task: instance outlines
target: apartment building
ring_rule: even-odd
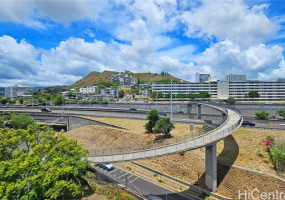
[[[250,99],[246,96],[248,95],[250,91],[256,91],[259,93],[260,97],[255,99],[255,101],[279,101],[284,100],[285,96],[285,82],[271,81],[260,81],[254,80],[256,81],[236,82],[229,82],[228,85],[229,88],[228,97],[233,97],[238,101],[246,101]]]
[[[27,95],[31,93],[32,89],[31,87],[21,87],[17,85],[9,87],[5,87],[5,97],[8,98],[15,98],[23,95]]]
[[[181,94],[181,93],[184,94],[194,93],[198,94],[200,92],[204,91],[208,92],[211,96],[211,98],[217,98],[218,90],[217,85],[217,81],[212,81],[214,82],[200,83],[191,82],[187,83],[173,83],[172,86],[172,92],[174,95]],[[164,94],[172,93],[171,92],[171,84],[169,83],[153,83],[152,86],[152,92],[161,92]]]
[[[136,83],[136,78],[133,77],[126,74],[120,74],[112,76],[112,82],[121,86],[126,86],[130,87],[135,85]]]
[[[196,80],[201,82],[179,83],[173,83],[172,87],[172,91],[174,95],[181,93],[185,94],[194,93],[198,93],[202,91],[206,91],[210,94],[212,99],[226,99],[230,97],[234,97],[238,101],[246,101],[250,100],[248,97],[249,92],[253,91],[257,91],[261,97],[255,99],[255,101],[284,101],[285,97],[285,84],[284,79],[280,78],[276,81],[266,81],[250,80],[246,80],[246,75],[237,75],[231,74],[227,76],[227,81],[215,80],[207,75],[201,77]],[[162,92],[164,95],[171,92],[171,83],[152,83],[152,92]],[[208,80],[204,83],[203,80]]]

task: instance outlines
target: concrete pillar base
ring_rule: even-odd
[[[217,189],[217,168],[216,143],[206,147],[205,155],[206,159],[205,160],[206,164],[206,168],[205,172],[206,176],[205,175],[206,180],[205,180],[207,188],[213,192],[215,192]]]
[[[197,105],[197,119],[202,119],[202,116],[201,105]]]

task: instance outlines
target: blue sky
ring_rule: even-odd
[[[175,76],[190,81],[194,81],[195,72],[209,73],[221,80],[225,79],[226,74],[246,74],[248,79],[275,80],[280,77],[285,78],[285,63],[284,58],[285,36],[285,4],[279,0],[124,0],[0,0],[0,55],[0,86],[9,86],[17,84],[23,86],[43,86],[66,85],[71,84],[84,77],[92,71],[100,71],[109,70],[121,72],[128,70],[134,72],[149,72],[158,73],[166,71]]]

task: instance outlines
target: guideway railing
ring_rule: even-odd
[[[235,111],[231,111],[240,116],[238,121],[231,125],[225,128],[221,128],[229,121],[228,109],[220,106],[205,104],[201,104],[211,107],[220,111],[225,115],[219,122],[214,125],[208,125],[207,128],[201,130],[196,132],[190,133],[172,138],[154,141],[149,143],[130,145],[131,146],[118,147],[98,149],[89,149],[89,157],[105,156],[109,155],[122,154],[130,153],[138,151],[142,151],[147,150],[159,148],[167,148],[177,144],[182,143],[191,142],[188,144],[189,148],[188,149],[192,148],[191,146],[192,144],[193,148],[206,145],[218,140],[222,139],[231,133],[235,129],[240,126],[242,118],[240,114]]]

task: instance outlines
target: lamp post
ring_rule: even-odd
[[[63,108],[64,100],[64,96],[62,94],[62,118],[63,116]]]
[[[173,94],[173,87],[172,89],[173,85],[172,75],[171,77],[171,95],[170,102],[171,100],[170,104],[171,103],[170,107],[171,111],[171,116],[170,119],[172,123],[173,121],[173,101],[172,103],[173,97],[172,98]]]

